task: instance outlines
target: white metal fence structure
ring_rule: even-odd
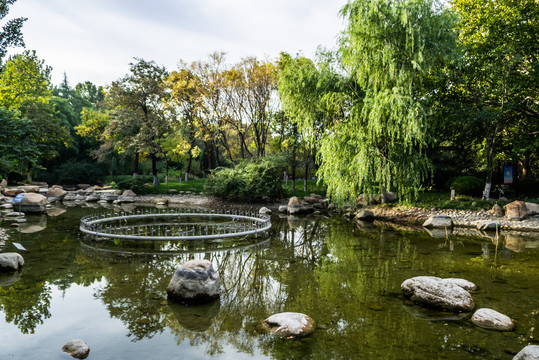
[[[132,212],[106,213],[95,214],[83,217],[80,222],[80,231],[96,238],[167,241],[176,240],[201,240],[218,239],[253,235],[257,236],[271,228],[270,217],[253,211],[237,210],[214,210],[192,209],[179,209],[170,208],[166,209],[138,209]]]

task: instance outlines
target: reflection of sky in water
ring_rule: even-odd
[[[2,343],[0,347],[0,359],[14,358],[25,359],[65,359],[70,358],[61,351],[62,346],[69,341],[76,338],[83,339],[91,348],[89,359],[156,359],[175,358],[179,354],[186,359],[204,359],[212,357],[205,353],[206,346],[192,346],[187,339],[178,346],[177,339],[170,331],[166,330],[162,333],[158,333],[150,339],[146,338],[135,342],[126,336],[128,332],[121,321],[111,317],[103,303],[94,297],[96,290],[105,286],[107,281],[95,282],[88,287],[73,284],[70,288],[64,291],[50,284],[52,297],[50,309],[51,317],[38,326],[33,334],[23,335],[15,325],[5,322],[4,316],[0,316],[0,326],[2,337]],[[225,345],[219,359],[253,359],[251,355],[236,352],[233,346]],[[263,357],[261,353],[257,352],[256,357]]]

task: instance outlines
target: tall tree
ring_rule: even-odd
[[[24,43],[22,33],[22,29],[23,23],[28,19],[24,18],[16,18],[8,20],[2,27],[2,29],[0,32],[0,61],[4,58],[6,54],[9,47],[16,46],[20,46],[24,47]],[[9,6],[14,4],[17,0],[0,0],[0,20],[5,19],[9,11]]]
[[[358,98],[358,92],[352,92],[344,121],[336,123],[322,140],[320,148],[322,163],[320,170],[328,185],[329,192],[339,198],[348,198],[362,191],[373,192],[377,190],[393,189],[403,198],[415,196],[421,182],[429,173],[430,165],[424,151],[427,141],[430,111],[430,103],[434,90],[429,85],[429,80],[442,75],[441,71],[455,48],[455,38],[453,30],[454,17],[435,0],[352,0],[346,4],[341,13],[348,23],[347,28],[340,39],[339,53],[343,68],[364,93],[363,99]]]
[[[52,89],[50,79],[51,68],[44,64],[43,60],[39,59],[34,51],[26,51],[21,54],[11,56],[5,65],[4,70],[0,75],[0,105],[7,109],[20,112],[22,118],[30,119],[33,130],[29,139],[35,142],[39,159],[51,159],[58,156],[58,145],[67,146],[71,140],[69,133],[66,128],[62,126],[61,114],[58,112],[52,99]],[[31,182],[31,170],[38,161],[27,161],[27,180]]]
[[[164,82],[168,75],[166,69],[157,65],[152,61],[147,61],[135,58],[136,62],[130,64],[130,74],[112,83],[107,94],[107,101],[111,110],[110,114],[111,118],[109,133],[113,134],[119,129],[128,129],[128,132],[121,132],[126,135],[124,139],[135,149],[135,159],[138,160],[138,152],[148,153],[152,162],[152,171],[155,187],[159,186],[157,171],[157,160],[162,154],[160,142],[164,135],[169,129],[169,124],[165,115],[165,98],[167,94]]]
[[[498,145],[506,136],[515,137],[513,146],[522,145],[521,149],[516,149],[515,153],[520,153],[524,158],[537,157],[537,147],[533,145],[537,140],[537,124],[539,124],[539,47],[539,7],[535,0],[502,0],[498,1],[478,0],[455,0],[451,3],[458,14],[459,39],[464,53],[464,59],[458,74],[460,81],[456,87],[463,102],[469,104],[469,119],[474,122],[482,136],[487,175],[483,197],[488,198],[490,193],[494,163]],[[519,127],[519,131],[507,131]],[[513,139],[505,139],[506,144]]]

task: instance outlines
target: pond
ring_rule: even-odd
[[[408,231],[385,225],[377,226],[361,225],[336,217],[273,218],[268,239],[249,239],[173,244],[160,243],[136,244],[119,241],[97,242],[84,238],[78,228],[80,218],[100,210],[75,207],[41,216],[28,216],[28,223],[19,230],[8,230],[11,239],[0,245],[0,252],[16,251],[13,241],[24,245],[25,267],[21,274],[0,276],[0,359],[69,359],[60,349],[70,339],[83,338],[91,348],[89,359],[355,359],[510,359],[527,344],[539,342],[539,242],[534,234],[508,235],[497,243],[493,238],[446,236],[434,238],[422,230]],[[488,307],[510,316],[516,325],[512,332],[495,332],[476,327],[466,318],[454,322],[447,313],[426,310],[402,297],[400,285],[405,279],[422,275],[464,278],[478,284],[479,290],[472,292],[477,308]],[[220,274],[223,292],[220,301],[204,306],[187,306],[168,302],[165,290],[176,267],[194,258],[207,258]],[[317,330],[309,336],[301,339],[283,339],[266,335],[258,324],[269,315],[284,311],[302,312],[317,320]]]

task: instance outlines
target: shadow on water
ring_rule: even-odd
[[[452,359],[509,359],[524,346],[538,338],[539,316],[536,303],[539,289],[539,251],[534,237],[523,234],[508,234],[498,240],[482,236],[465,237],[448,234],[434,238],[424,231],[411,232],[385,225],[358,224],[337,218],[309,217],[273,217],[269,239],[253,244],[253,240],[241,239],[232,242],[172,244],[166,242],[138,243],[87,240],[78,233],[78,219],[98,209],[73,208],[44,216],[46,228],[34,233],[10,231],[11,241],[18,241],[28,250],[23,253],[26,263],[23,273],[0,276],[0,310],[6,321],[0,327],[0,336],[13,339],[0,351],[0,355],[15,354],[28,358],[40,358],[21,348],[30,333],[39,349],[47,349],[50,338],[43,334],[50,329],[60,341],[72,338],[73,327],[61,327],[63,319],[54,303],[61,302],[66,309],[76,301],[105,315],[88,315],[84,311],[71,313],[72,321],[82,323],[76,330],[92,340],[92,354],[99,356],[112,355],[104,350],[113,338],[120,354],[131,353],[130,358],[175,356],[181,347],[185,358],[211,358],[225,354],[248,358],[307,359],[344,359],[355,358],[388,359],[430,359],[434,357]],[[423,309],[401,296],[400,285],[405,279],[420,275],[465,278],[476,283],[480,288],[472,294],[478,307],[490,307],[515,319],[516,329],[508,334],[484,330],[471,325],[468,314],[454,314]],[[223,293],[219,301],[204,306],[188,306],[169,302],[166,298],[166,287],[176,267],[193,258],[208,258],[220,275]],[[308,314],[317,321],[317,330],[306,338],[294,341],[267,336],[260,330],[259,322],[271,314],[283,311],[296,311]],[[1,251],[14,251],[8,240]],[[78,293],[86,295],[70,300]]]

